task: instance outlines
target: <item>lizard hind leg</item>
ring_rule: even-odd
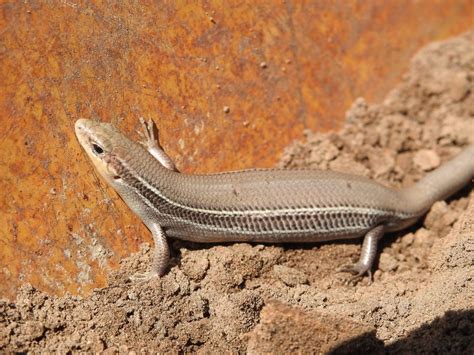
[[[360,258],[356,263],[343,265],[336,271],[341,272],[348,272],[353,274],[354,276],[348,279],[346,283],[350,283],[355,280],[359,279],[367,273],[369,277],[369,285],[372,281],[372,271],[371,271],[377,252],[377,246],[378,242],[383,235],[385,230],[385,225],[378,225],[367,233],[364,238]]]

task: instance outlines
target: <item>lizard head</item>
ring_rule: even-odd
[[[75,132],[79,142],[91,160],[96,169],[107,181],[113,185],[121,180],[121,170],[120,156],[124,154],[127,150],[127,146],[131,141],[123,135],[112,125],[108,123],[99,122],[86,119],[78,119],[75,124]]]

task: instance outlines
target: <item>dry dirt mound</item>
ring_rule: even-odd
[[[252,353],[302,351],[341,352],[368,351],[379,352],[472,353],[474,346],[474,225],[474,198],[470,185],[447,202],[436,203],[426,217],[411,229],[384,237],[373,285],[368,285],[366,278],[354,286],[343,285],[343,275],[335,273],[336,267],[359,255],[360,242],[281,246],[240,244],[204,246],[177,241],[173,243],[174,257],[170,272],[160,280],[142,284],[131,284],[126,277],[151,265],[148,247],[123,262],[120,270],[111,275],[109,287],[97,290],[85,298],[48,296],[28,286],[24,286],[15,302],[0,301],[0,351],[110,351],[149,350],[164,352],[229,350]],[[357,99],[347,114],[347,125],[341,132],[323,135],[307,132],[305,140],[293,144],[284,154],[280,165],[287,167],[307,166],[355,172],[396,187],[410,184],[458,152],[474,138],[474,32],[444,42],[431,44],[416,55],[403,82],[379,105],[369,105],[362,99]]]

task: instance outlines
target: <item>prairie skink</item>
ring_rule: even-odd
[[[238,171],[208,175],[189,175],[177,172],[171,160],[162,150],[154,136],[153,123],[142,120],[145,140],[142,145],[125,137],[113,125],[79,118],[75,125],[77,138],[97,170],[139,217],[152,233],[155,246],[154,266],[152,272],[139,276],[145,280],[155,275],[160,276],[165,273],[169,258],[168,237],[198,242],[229,242],[234,241],[279,243],[286,242],[315,242],[351,238],[364,237],[360,259],[354,264],[342,266],[340,271],[347,271],[359,276],[370,272],[377,250],[377,243],[384,233],[402,229],[412,224],[429,209],[435,201],[444,199],[471,181],[474,176],[474,145],[470,146],[455,158],[428,174],[413,186],[399,190],[388,188],[366,178],[337,172],[303,169],[298,170],[264,169]]]

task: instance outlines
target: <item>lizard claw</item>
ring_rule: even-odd
[[[154,122],[150,119],[147,121],[142,117],[138,118],[143,129],[136,131],[142,139],[138,142],[141,144],[148,150],[155,148],[162,149],[158,141],[155,136],[155,126]]]
[[[140,135],[141,139],[139,143],[144,146],[145,149],[159,161],[161,165],[172,171],[177,171],[176,167],[171,159],[164,151],[159,141],[158,136],[158,130],[155,124],[151,119],[147,121],[141,116],[139,119],[142,129],[136,132]]]
[[[144,283],[149,281],[155,278],[159,278],[159,276],[157,272],[149,271],[147,272],[141,273],[137,273],[129,277],[129,280],[135,283]]]
[[[345,280],[344,284],[347,285],[352,284],[357,281],[358,281],[363,278],[363,276],[367,273],[369,277],[369,285],[371,284],[373,280],[372,273],[370,269],[367,270],[364,266],[358,263],[353,263],[351,264],[346,264],[339,267],[336,271],[337,273],[345,272],[353,274],[354,275],[346,280]]]

